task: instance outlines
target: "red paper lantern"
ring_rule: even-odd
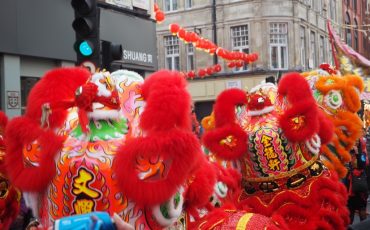
[[[230,62],[226,65],[230,68],[234,68],[236,65],[236,63],[234,62]]]
[[[186,33],[185,29],[181,28],[177,31],[179,32],[177,33],[179,38],[184,39]]]
[[[214,72],[216,72],[216,73],[221,71],[221,69],[222,69],[220,64],[216,64],[215,66],[214,64],[213,70],[214,68]]]
[[[170,24],[169,27],[170,32],[173,34],[175,34],[179,31],[180,27],[178,24]]]
[[[225,53],[223,58],[227,60],[233,60],[231,52],[227,50],[225,50]]]
[[[252,53],[250,56],[250,61],[253,62],[257,61],[258,59],[258,54],[256,53]]]
[[[184,37],[185,42],[191,42],[191,38],[190,35],[191,37],[191,32],[186,31]]]
[[[216,50],[216,55],[220,56],[220,57],[224,58],[225,54],[225,51],[222,47],[218,47]]]
[[[214,72],[214,71],[212,67],[208,67],[206,70],[206,72],[208,75],[212,75]]]
[[[236,61],[235,64],[237,68],[243,67],[244,63],[243,61]]]
[[[201,78],[205,78],[204,77],[206,74],[206,70],[202,69],[201,68],[198,72],[198,76]]]
[[[190,32],[190,42],[195,43],[199,40],[199,36],[194,32]]]
[[[162,11],[158,10],[155,15],[155,16],[157,23],[159,23],[163,21],[165,17],[164,13]]]
[[[244,54],[242,59],[245,63],[249,63],[250,61],[249,55],[248,54]]]
[[[189,78],[194,79],[195,77],[195,72],[193,71],[189,71],[187,74],[187,75]]]
[[[154,12],[157,12],[159,9],[159,7],[157,3],[155,3],[154,6]]]

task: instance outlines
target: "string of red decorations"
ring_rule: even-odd
[[[226,61],[229,68],[240,68],[247,64],[255,62],[259,58],[257,53],[248,54],[243,52],[235,51],[230,51],[224,48],[218,46],[211,41],[202,37],[195,32],[186,30],[175,23],[169,25],[169,30],[173,35],[178,37],[181,40],[187,43],[192,43],[196,49],[201,50],[210,54],[211,55],[215,54]],[[220,72],[222,68],[220,64],[216,64],[216,65],[201,69],[197,71],[192,70],[184,73],[186,78],[193,79],[198,76],[199,78],[203,78],[207,76],[211,76],[212,74]],[[164,21],[165,17],[164,13],[160,9],[156,3],[154,5],[155,18],[158,24]]]

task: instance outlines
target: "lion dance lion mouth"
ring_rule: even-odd
[[[362,135],[362,122],[356,113],[361,108],[360,99],[360,94],[364,88],[362,80],[359,76],[353,75],[346,75],[342,76],[336,75],[329,75],[322,71],[311,71],[302,74],[310,83],[315,98],[320,108],[324,111],[326,115],[332,122],[335,128],[335,132],[333,137],[329,143],[323,146],[321,150],[322,154],[321,157],[323,161],[328,168],[336,171],[340,177],[345,177],[347,171],[345,164],[349,162],[351,158],[349,151],[355,144],[357,139]]]

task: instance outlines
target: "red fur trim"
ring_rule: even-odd
[[[216,182],[216,168],[212,164],[208,162],[204,159],[205,160],[201,160],[201,163],[197,165],[197,168],[194,174],[194,180],[189,183],[188,189],[186,192],[186,206],[192,208],[192,207],[199,208],[204,207],[208,202],[214,191],[214,187]]]
[[[313,100],[312,93],[309,86],[308,82],[298,73],[292,72],[294,73],[285,74],[281,79],[278,86],[278,92],[280,95],[287,96],[288,101],[293,104],[297,103],[304,99],[306,100],[309,98]]]
[[[236,193],[241,187],[241,182],[242,176],[240,172],[234,169],[230,168],[225,168],[221,166],[218,164],[214,164],[216,168],[217,166],[218,171],[218,175],[217,179],[222,182],[226,184],[228,188],[228,193],[233,192],[231,193]]]
[[[334,126],[330,119],[328,119],[324,113],[320,110],[318,110],[319,126],[319,131],[318,135],[319,135],[321,140],[321,144],[325,144],[329,142],[332,138],[334,133]]]
[[[235,124],[230,124],[216,129],[208,132],[203,135],[203,142],[206,147],[213,153],[217,155],[217,156],[226,160],[233,160],[241,158],[245,154],[247,153],[247,145],[248,137],[246,133],[239,125]],[[231,135],[233,139],[231,145],[225,144],[221,142]]]
[[[220,127],[226,124],[235,123],[235,106],[240,105],[246,105],[247,101],[247,97],[246,93],[242,90],[234,88],[232,89],[226,90],[224,91],[217,97],[216,102],[214,106],[214,112],[216,124],[216,127]]]
[[[316,105],[314,101],[310,99],[306,100],[302,100],[296,103],[290,108],[285,111],[279,118],[279,123],[285,135],[290,141],[295,142],[299,142],[307,140],[319,131],[318,112]],[[292,119],[303,116],[303,121],[301,126],[294,123]]]
[[[170,130],[172,131],[157,132],[156,135],[144,137],[128,140],[125,145],[118,149],[114,164],[114,169],[117,176],[118,185],[128,198],[132,199],[139,204],[152,206],[163,202],[170,198],[189,176],[195,165],[201,155],[199,142],[195,136],[190,132],[186,132],[178,130]],[[165,166],[166,174],[159,179],[147,180],[141,180],[138,176],[138,161],[139,156],[145,159],[157,159],[158,156],[165,162],[171,162]]]
[[[50,71],[45,74],[41,79],[33,88],[30,93],[28,97],[28,103],[25,115],[37,122],[39,122],[41,117],[42,111],[42,105],[46,103],[55,103],[62,100],[69,100],[73,101],[75,96],[75,92],[77,88],[87,82],[91,74],[85,68],[77,67],[71,68],[58,68]],[[57,127],[61,125],[64,121],[67,115],[67,111],[61,110],[52,111],[52,113],[49,117],[49,121],[51,128]]]
[[[8,188],[8,194],[5,199],[0,199],[0,211],[1,209],[0,216],[0,229],[9,229],[9,228],[12,223],[16,218],[19,212],[20,208],[20,192],[15,189],[11,184]]]
[[[344,190],[344,185],[338,181],[338,177],[334,174],[330,175],[328,172],[316,179],[309,184],[305,184],[306,188],[298,188],[298,190],[302,189],[309,191],[301,195],[297,190],[285,190],[275,194],[271,194],[271,198],[267,205],[256,196],[252,196],[241,202],[247,207],[252,208],[252,211],[263,215],[270,216],[277,214],[283,216],[290,229],[300,229],[305,230],[314,229],[318,229],[318,226],[322,226],[324,222],[329,223],[332,229],[337,229],[344,230],[349,223],[348,212],[346,205],[347,194]]]
[[[51,131],[46,131],[40,128],[38,124],[29,118],[25,117],[19,117],[11,120],[7,126],[6,131],[6,148],[5,164],[9,177],[9,178],[14,185],[22,190],[39,192],[45,189],[47,185],[54,176],[55,175],[54,158],[55,154],[60,150],[63,144],[64,138],[56,135]],[[23,149],[26,145],[31,143],[36,140],[37,140],[40,146],[40,153],[39,151],[40,159],[39,166],[35,167],[29,166],[25,166],[23,159]]]
[[[2,128],[2,130],[4,130],[8,121],[8,118],[6,114],[2,111],[0,111],[0,132]],[[1,131],[0,134],[2,133]]]
[[[177,72],[164,71],[158,71],[147,78],[142,86],[142,94],[147,103],[140,119],[140,124],[141,128],[148,131],[153,130],[162,131],[171,129],[177,127],[191,131],[191,121],[190,117],[191,113],[191,99],[189,94],[186,89],[187,81]]]
[[[4,151],[5,147],[5,130],[8,120],[8,118],[4,112],[0,111],[0,151]],[[2,167],[2,161],[0,161],[0,172],[4,172],[3,168]]]

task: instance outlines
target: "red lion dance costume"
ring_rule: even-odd
[[[220,94],[214,106],[213,116],[209,117],[203,123],[210,123],[214,120],[214,128],[209,127],[203,138],[204,144],[211,152],[210,159],[239,169],[242,174],[242,191],[237,201],[242,209],[270,217],[277,215],[284,219],[289,229],[345,229],[349,222],[348,212],[346,208],[347,195],[344,186],[339,181],[338,177],[334,171],[329,171],[320,160],[322,146],[330,141],[333,135],[333,124],[318,107],[306,79],[296,73],[284,75],[277,88],[273,85],[267,84],[255,88],[247,95],[244,91],[237,89],[230,89]]]
[[[4,133],[8,120],[5,114],[0,111],[0,229],[8,229],[17,216],[20,208],[20,203],[21,195],[18,189],[15,188],[9,181],[6,175],[6,172],[4,164],[5,146],[5,137]]]
[[[9,178],[15,185],[38,201],[33,209],[34,213],[40,218],[43,227],[50,227],[56,219],[67,216],[98,211],[104,211],[110,214],[116,213],[136,229],[162,229],[172,225],[187,212],[195,221],[200,219],[198,211],[202,209],[212,211],[213,207],[209,201],[211,197],[218,200],[225,197],[225,186],[229,186],[229,192],[239,187],[235,181],[239,176],[223,169],[218,172],[218,166],[208,162],[203,153],[198,139],[191,131],[191,101],[186,89],[186,81],[178,72],[160,71],[148,77],[145,81],[138,75],[128,71],[118,71],[113,73],[103,72],[92,75],[86,70],[81,68],[60,68],[48,72],[31,91],[25,115],[11,120],[6,128],[6,164]],[[277,229],[276,222],[268,217],[235,210],[218,213],[209,213],[219,228],[238,225],[252,229]],[[203,222],[203,229],[211,229]]]

